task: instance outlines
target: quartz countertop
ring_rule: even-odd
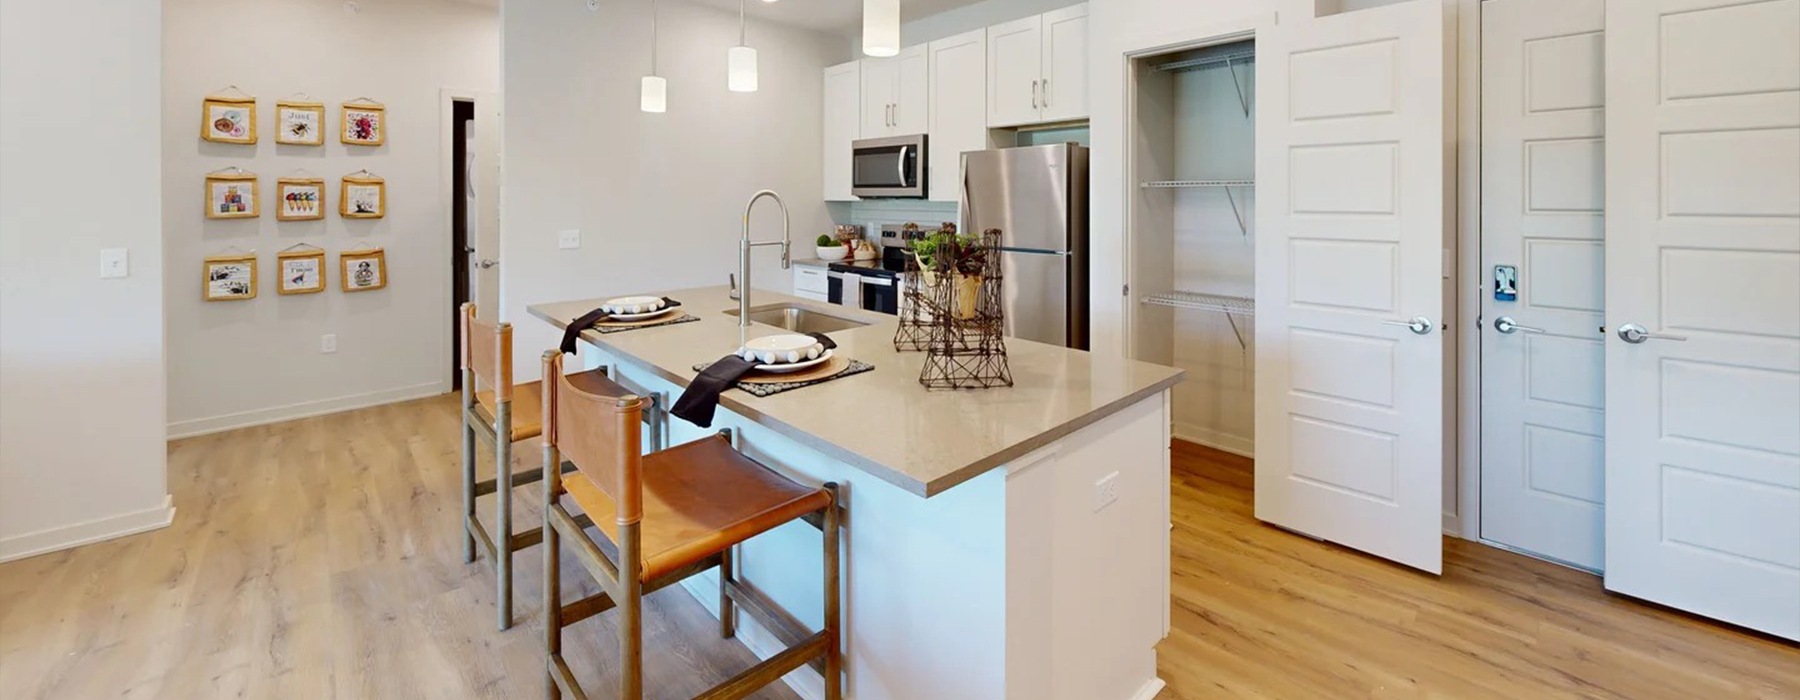
[[[918,384],[925,353],[895,351],[892,343],[897,317],[757,290],[752,292],[753,309],[787,303],[871,324],[830,334],[842,355],[874,365],[874,370],[762,398],[731,389],[721,395],[719,406],[920,496],[930,497],[1027,454],[1175,385],[1183,372],[1174,368],[1012,338],[1006,340],[1014,387],[931,391]],[[719,359],[739,346],[739,331],[728,287],[721,286],[641,293],[674,298],[702,321],[607,334],[584,330],[580,338],[611,353],[620,362],[642,368],[684,389],[697,374],[691,367]],[[602,298],[529,305],[529,313],[562,329],[575,318],[601,305]],[[786,333],[775,327],[752,323],[750,337]]]

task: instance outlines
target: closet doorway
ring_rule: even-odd
[[[1174,436],[1256,458],[1256,516],[1264,522],[1435,573],[1441,572],[1445,464],[1454,464],[1451,396],[1454,344],[1450,279],[1455,227],[1447,204],[1455,73],[1448,11],[1440,0],[1416,0],[1276,25],[1272,18],[1207,38],[1128,54],[1128,244],[1127,295],[1135,300],[1127,330],[1133,356],[1189,370],[1173,401]]]

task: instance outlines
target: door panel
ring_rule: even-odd
[[[470,238],[476,251],[472,257],[470,266],[474,283],[471,295],[477,305],[477,313],[486,320],[495,320],[501,312],[499,302],[502,267],[500,236],[501,206],[500,201],[502,116],[500,95],[496,93],[479,93],[476,98],[473,131],[476,146],[471,159],[475,168],[470,183],[473,194],[470,221],[476,226]],[[497,261],[501,264],[484,267],[478,262],[485,259]]]
[[[977,30],[930,43],[929,158],[929,198],[935,201],[959,201],[961,192],[961,156],[963,152],[981,150],[986,147],[986,120],[983,106],[986,94],[986,35],[984,30]]]
[[[861,60],[861,123],[860,138],[871,138],[892,135],[898,133],[892,125],[893,107],[897,97],[898,67],[898,58],[870,58]]]
[[[1604,367],[1602,335],[1604,300],[1604,0],[1492,0],[1483,4],[1482,239],[1482,438],[1480,534],[1483,539],[1592,571],[1604,566]],[[1496,265],[1515,266],[1519,275],[1516,301],[1495,300],[1492,276]],[[1504,317],[1529,330],[1500,331],[1494,320]]]
[[[893,60],[897,62],[893,103],[893,124],[892,131],[896,134],[913,134],[926,133],[929,128],[928,110],[929,90],[929,51],[927,45],[922,44],[906,48]]]
[[[988,60],[987,64],[988,80],[987,121],[989,126],[1017,125],[1035,122],[1039,117],[1035,87],[1041,78],[1042,43],[1041,16],[1032,17],[987,27]]]
[[[1436,0],[1416,1],[1282,25],[1257,36],[1257,199],[1256,292],[1258,307],[1256,380],[1256,517],[1434,573],[1441,571],[1442,486],[1447,409],[1444,263],[1450,228],[1446,201],[1450,156],[1445,147],[1451,106],[1454,8]],[[1414,332],[1404,322],[1415,317],[1426,318]]]
[[[1800,230],[1800,0],[1609,0],[1606,9],[1606,269],[1606,524],[1606,588],[1787,638],[1800,640],[1800,430]],[[1659,335],[1631,343],[1617,334],[1627,323]]]
[[[1058,121],[1087,118],[1088,24],[1088,6],[1083,4],[1046,13],[1042,17],[1042,59],[1043,83],[1040,94],[1043,121]]]
[[[856,199],[852,194],[852,143],[861,136],[861,83],[860,62],[849,62],[824,69],[822,146],[823,150],[823,194],[826,201],[852,201]]]

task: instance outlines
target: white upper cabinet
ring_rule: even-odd
[[[960,199],[960,153],[986,148],[986,115],[984,107],[987,90],[985,64],[987,57],[986,30],[976,30],[932,42],[928,45],[929,55],[929,179],[928,195],[931,200],[955,202]]]
[[[987,63],[988,83],[987,116],[988,126],[997,127],[1085,118],[1087,114],[1086,63],[1087,4],[1081,4],[1037,16],[991,26],[987,30]]]
[[[1060,121],[1082,119],[1088,117],[1087,94],[1087,70],[1088,4],[1082,4],[1047,13],[1042,16],[1042,56],[1043,74],[1039,98],[1042,121]]]
[[[852,177],[851,147],[853,141],[860,137],[862,106],[862,76],[860,62],[853,61],[824,69],[823,111],[822,134],[824,199],[830,201],[848,201],[856,199],[851,193]]]
[[[928,127],[928,57],[926,44],[904,48],[895,58],[862,59],[861,134],[864,138],[925,132]]]

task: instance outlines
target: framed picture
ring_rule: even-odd
[[[276,140],[277,144],[319,146],[324,144],[325,108],[323,103],[282,101],[276,103],[276,112],[278,129]]]
[[[235,169],[208,174],[205,179],[206,218],[213,219],[255,218],[260,216],[259,182],[255,174]]]
[[[385,182],[382,178],[367,174],[361,175],[347,175],[342,178],[340,192],[340,217],[352,219],[377,219],[385,216]]]
[[[254,97],[208,96],[203,101],[202,138],[209,141],[244,144],[253,144],[257,142],[256,101]]]
[[[325,180],[316,178],[289,177],[277,179],[278,210],[277,219],[283,221],[314,220],[325,218],[326,197],[324,193]]]
[[[278,253],[277,259],[280,276],[278,291],[280,295],[308,294],[322,292],[325,288],[324,274],[326,258],[325,251],[316,247],[302,244],[291,249]]]
[[[373,291],[387,286],[388,279],[385,262],[385,254],[381,247],[361,250],[340,252],[340,261],[341,289],[345,292]]]
[[[204,261],[204,297],[206,301],[248,300],[257,297],[257,260],[253,252],[206,257]]]
[[[342,104],[341,142],[348,145],[371,146],[382,146],[385,142],[385,107],[380,103],[364,99],[360,99]]]

